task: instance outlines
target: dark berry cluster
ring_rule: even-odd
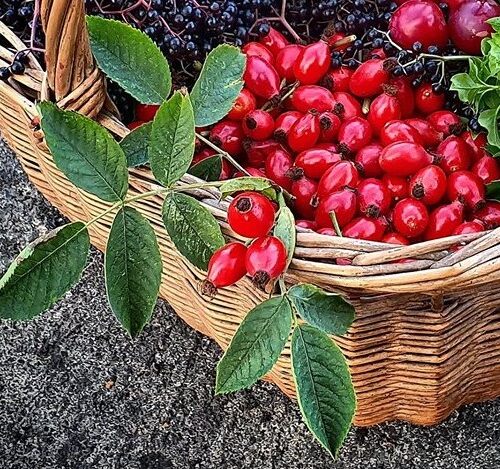
[[[15,57],[10,66],[4,67],[0,67],[0,80],[7,80],[10,76],[14,74],[14,75],[21,74],[25,72],[25,66],[28,60],[29,50],[24,50],[26,51],[21,51],[17,53]]]

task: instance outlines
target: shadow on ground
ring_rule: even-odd
[[[0,468],[32,468],[36,469],[89,468],[166,469],[170,468],[265,469],[333,468],[337,469],[438,469],[492,469],[500,467],[500,400],[466,407],[455,413],[443,424],[432,428],[415,427],[402,423],[391,423],[368,429],[352,429],[338,462],[332,463],[307,432],[294,405],[269,384],[258,384],[252,390],[225,397],[214,397],[213,389],[215,365],[220,355],[218,347],[183,323],[163,301],[159,303],[152,322],[134,343],[124,335],[106,304],[102,270],[102,256],[94,250],[82,280],[56,308],[30,323],[0,322]],[[29,183],[11,153],[0,142],[0,273],[27,242],[63,222],[59,214],[45,202]]]

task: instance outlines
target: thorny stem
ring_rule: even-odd
[[[254,29],[256,25],[263,21],[274,22],[281,22],[297,43],[303,43],[302,39],[293,28],[290,24],[286,18],[286,12],[287,0],[282,0],[279,14],[273,7],[273,11],[276,13],[276,17],[269,17],[261,18],[255,21],[255,22],[250,29],[251,32]]]
[[[225,181],[214,181],[212,182],[208,182],[193,184],[187,184],[182,186],[169,188],[162,187],[162,188],[151,191],[145,192],[116,203],[86,223],[87,228],[111,212],[130,203],[145,199],[169,192],[178,192],[209,187],[220,187]]]
[[[208,146],[219,153],[221,155],[228,161],[237,169],[248,176],[252,175],[244,168],[227,152],[221,149],[199,133],[195,133],[199,140],[200,140]]]

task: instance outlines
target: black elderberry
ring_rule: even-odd
[[[0,80],[6,80],[11,76],[11,72],[9,68],[7,67],[0,67]]]
[[[439,53],[439,48],[437,46],[433,45],[432,45],[427,48],[427,52],[434,55]]]
[[[25,71],[25,65],[19,61],[15,60],[11,65],[10,68],[10,72],[11,70],[12,74],[23,74]]]

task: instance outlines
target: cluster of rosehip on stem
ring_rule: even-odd
[[[344,67],[331,68],[332,44],[342,43],[342,37],[337,35],[306,46],[291,44],[278,32],[272,29],[260,42],[249,42],[242,50],[248,56],[244,79],[245,85],[228,116],[209,130],[210,140],[238,161],[249,175],[270,179],[291,194],[298,226],[325,234],[404,245],[453,235],[476,232],[500,226],[500,202],[486,200],[485,185],[500,178],[500,164],[485,151],[486,139],[484,133],[476,136],[465,130],[461,118],[452,111],[444,110],[444,96],[435,92],[427,82],[413,90],[407,77],[392,77],[383,57],[374,55],[354,70]],[[274,216],[272,205],[262,194],[242,194],[233,201],[229,213],[229,223],[235,232],[248,237],[266,236],[271,228]],[[281,273],[286,253],[277,240],[259,238],[246,252],[247,263],[240,261],[238,275],[251,274],[263,270],[272,277]],[[272,251],[276,265],[262,269],[251,264],[255,250]],[[220,178],[243,176],[225,161]],[[216,154],[214,150],[206,148],[195,154],[193,164]],[[238,225],[245,218],[258,233],[242,233]],[[239,249],[243,257],[243,246],[233,248]]]

